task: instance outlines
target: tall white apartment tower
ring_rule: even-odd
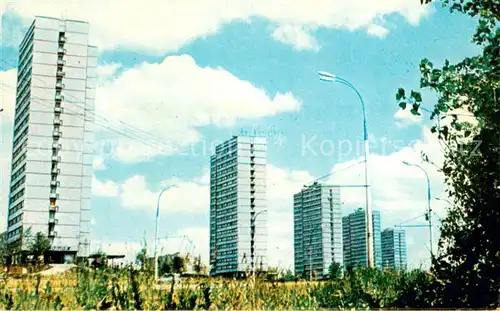
[[[268,234],[267,221],[266,186],[266,139],[262,137],[235,136],[229,140],[217,146],[214,154],[211,158],[210,203],[210,262],[212,275],[240,275],[246,272],[251,272],[267,270],[267,238]]]
[[[319,279],[328,276],[330,266],[334,263],[343,266],[342,225],[342,216],[340,198],[340,188],[335,186],[326,185],[318,183],[313,184],[305,187],[293,197],[294,205],[294,269],[296,275],[301,275],[307,279]]]
[[[72,261],[77,257],[88,257],[91,210],[91,189],[92,177],[94,104],[96,81],[97,47],[88,45],[89,24],[84,22],[43,17],[36,17],[20,45],[13,139],[12,162],[8,217],[7,240],[25,250],[29,238],[24,234],[28,228],[33,236],[40,231],[51,239],[52,245],[48,257],[55,262],[65,262]]]

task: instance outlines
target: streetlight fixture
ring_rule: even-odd
[[[449,204],[450,206],[453,205],[450,200],[438,197],[435,197],[435,199],[439,201],[443,201]]]
[[[404,161],[402,161],[404,165],[416,167],[423,171],[426,177],[427,181],[427,201],[428,209],[426,217],[428,222],[429,233],[430,245],[431,260],[432,260],[433,254],[433,247],[432,228],[432,224],[431,211],[432,213],[431,204],[431,195],[430,180],[427,172],[422,166]]]
[[[172,185],[162,189],[158,197],[157,202],[157,206],[155,224],[155,230],[154,251],[154,259],[155,277],[155,281],[158,281],[158,257],[157,248],[158,236],[159,226],[160,206],[160,200],[163,193],[168,190],[172,188],[177,187],[176,185]]]
[[[312,259],[312,240],[314,235],[318,229],[323,230],[325,225],[321,224],[320,227],[316,227],[311,230],[311,234],[309,238],[308,249],[309,269],[309,281],[311,281],[313,276]],[[304,266],[304,275],[305,273],[305,264]],[[322,234],[321,236],[321,242],[322,240]]]
[[[363,98],[357,89],[347,80],[324,71],[318,72],[320,80],[327,82],[336,82],[345,85],[355,92],[359,98],[362,106],[363,122],[364,148],[365,177],[366,201],[365,217],[367,225],[366,232],[367,242],[368,264],[369,267],[374,267],[374,263],[373,232],[372,205],[371,207],[371,188],[369,174],[369,145],[365,107]]]
[[[255,234],[255,222],[258,216],[263,213],[267,213],[267,210],[263,210],[253,215],[255,216],[251,216],[251,242],[254,242]],[[254,245],[251,245],[251,262],[252,278],[254,282],[255,280],[255,250]],[[261,263],[262,265],[262,260]]]

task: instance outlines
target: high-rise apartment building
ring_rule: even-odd
[[[294,269],[296,275],[302,275],[306,278],[319,278],[328,275],[329,268],[333,262],[339,263],[341,266],[343,261],[342,248],[342,215],[340,205],[340,189],[337,187],[316,183],[301,190],[300,192],[294,195]]]
[[[210,253],[211,275],[236,275],[245,273],[246,271],[267,270],[267,240],[268,230],[267,225],[266,182],[266,156],[267,150],[266,139],[262,137],[235,136],[229,140],[217,146],[214,154],[211,158],[210,201]]]
[[[367,256],[366,229],[366,220],[365,211],[360,208],[342,219],[343,234],[344,266],[347,268],[351,268],[359,266],[367,266],[368,259]],[[372,214],[374,247],[375,266],[381,268],[382,266],[381,241],[381,221],[380,212],[374,210]]]
[[[382,255],[382,263],[383,267],[396,270],[401,269],[405,269],[407,265],[407,256],[406,245],[405,230],[386,229],[381,233]]]
[[[47,255],[56,262],[65,262],[88,256],[91,212],[91,186],[92,180],[94,104],[96,81],[97,47],[88,45],[89,25],[85,22],[44,17],[36,17],[27,32],[19,47],[19,58],[13,139],[12,161],[8,218],[7,238],[9,242],[26,249],[28,239],[24,234],[29,228],[33,236],[40,231],[52,240],[51,250]]]

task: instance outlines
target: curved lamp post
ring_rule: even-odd
[[[252,277],[254,281],[255,279],[255,249],[253,248],[251,248],[251,261]],[[255,226],[255,222],[258,216],[263,213],[267,213],[267,210],[263,210],[253,215],[255,216],[251,217],[251,226],[252,224],[254,228]],[[255,230],[253,227],[251,234],[251,240],[254,241],[255,235]]]
[[[435,200],[442,201],[446,202],[447,203],[451,206],[453,205],[451,201],[447,199],[438,197],[435,197]]]
[[[373,232],[372,205],[371,207],[371,190],[369,174],[369,145],[365,107],[363,98],[357,89],[351,83],[344,79],[327,72],[321,71],[319,73],[319,79],[326,82],[336,82],[345,85],[355,92],[360,100],[362,108],[363,120],[364,149],[365,175],[366,203],[365,216],[367,225],[366,232],[367,242],[368,264],[369,267],[375,267],[374,263]]]
[[[427,200],[428,206],[427,217],[429,230],[430,248],[431,259],[432,261],[433,253],[433,243],[432,230],[432,226],[431,211],[432,213],[431,204],[431,195],[430,180],[428,174],[424,168],[422,166],[404,161],[403,162],[404,165],[416,167],[423,171],[426,177],[427,183]]]
[[[168,190],[172,188],[177,187],[176,185],[171,185],[173,186],[169,186],[162,189],[158,197],[157,202],[156,216],[155,223],[155,230],[154,251],[154,259],[155,277],[155,281],[159,280],[158,279],[158,255],[157,250],[158,234],[159,226],[160,206],[160,200],[163,193]]]

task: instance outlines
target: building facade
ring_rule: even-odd
[[[266,158],[267,150],[266,139],[262,137],[235,136],[216,147],[215,154],[211,156],[210,189],[210,262],[212,275],[241,275],[248,271],[267,270],[267,240],[268,230],[267,226],[266,169]]]
[[[294,195],[294,269],[296,275],[302,275],[306,278],[320,278],[328,275],[330,266],[334,262],[343,265],[342,230],[342,215],[340,205],[340,188],[331,186],[316,183],[301,190],[300,192]]]
[[[51,250],[48,255],[54,262],[66,262],[88,256],[91,212],[91,186],[92,182],[94,103],[96,82],[97,48],[88,44],[89,26],[86,22],[63,20],[45,17],[36,17],[27,32],[19,47],[19,58],[16,100],[14,118],[12,159],[7,236],[8,241],[25,249],[29,238],[26,234],[28,228],[32,235],[41,232],[50,238],[52,242]]]
[[[393,270],[406,269],[407,264],[407,260],[406,239],[404,230],[386,229],[381,233],[382,253],[382,263],[384,268],[393,269]]]
[[[348,269],[360,266],[367,266],[368,258],[367,254],[366,231],[366,222],[365,211],[360,208],[354,212],[343,218],[342,222],[343,232],[343,236],[344,266]],[[374,249],[375,267],[382,268],[381,238],[381,221],[380,212],[374,210],[372,214],[373,228]]]

